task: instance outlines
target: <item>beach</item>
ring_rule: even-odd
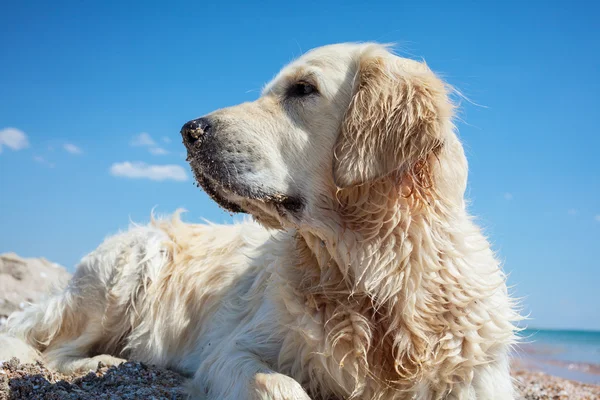
[[[99,364],[97,370],[65,375],[49,370],[40,362],[25,364],[14,358],[10,360],[0,360],[0,400],[35,399],[41,400],[76,399],[90,400],[95,399],[185,399],[184,389],[185,377],[175,372],[135,362],[128,362],[116,367],[109,367]],[[522,333],[522,344],[517,347],[512,363],[512,372],[519,399],[530,400],[600,400],[600,332],[570,331],[527,330]]]
[[[514,364],[521,369],[533,371],[540,371],[546,374],[588,384],[600,385],[600,332],[593,331],[575,330],[528,329],[521,332],[521,343],[516,349],[514,356]]]
[[[567,379],[547,374],[524,363],[520,359],[513,361],[512,375],[515,379],[515,384],[521,399],[528,400],[595,400],[600,399],[600,386]],[[600,380],[600,374],[596,377]]]
[[[5,359],[13,356],[3,356],[2,345],[0,340],[0,400],[15,399],[179,399],[185,398],[183,387],[186,378],[175,372],[134,362],[130,362],[111,368],[101,365],[94,371],[65,375],[48,370],[42,363],[22,363],[16,359]],[[512,366],[512,371],[520,398],[525,399],[579,400],[600,399],[600,332],[530,329],[521,332],[521,344],[516,348]],[[26,259],[13,254],[2,254],[0,258],[0,283],[4,284],[0,289],[0,330],[11,312],[21,309],[27,302],[36,301],[53,285],[62,286],[69,278],[68,272],[62,267],[43,259]],[[4,344],[10,348],[15,355],[15,346]],[[27,351],[22,351],[23,357],[27,357]]]
[[[576,400],[585,399],[600,399],[600,332],[573,330],[558,330],[528,329],[521,332],[521,343],[516,349],[512,364],[512,369],[519,392],[523,399],[572,399]]]
[[[172,371],[151,367],[141,363],[128,362],[116,367],[108,368],[100,363],[96,370],[78,374],[64,375],[48,370],[42,363],[22,364],[16,359],[0,362],[0,400],[27,399],[37,400],[80,399],[84,400],[101,399],[167,399],[172,400],[185,398],[183,387],[186,378]],[[513,365],[513,374],[520,400],[593,400],[600,399],[600,386],[573,381],[530,369],[518,360]]]
[[[518,370],[512,373],[516,380],[517,390],[520,396],[519,399],[530,400],[596,400],[600,399],[600,386],[584,384],[580,382],[571,381],[537,372],[526,370]]]

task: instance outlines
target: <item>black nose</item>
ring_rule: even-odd
[[[183,125],[181,131],[182,137],[190,143],[194,143],[200,139],[209,132],[211,128],[211,124],[209,118],[201,118],[192,120]]]

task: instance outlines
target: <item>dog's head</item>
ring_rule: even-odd
[[[268,226],[302,225],[317,221],[340,204],[340,192],[348,193],[370,187],[375,182],[385,182],[400,197],[427,190],[455,202],[461,202],[466,180],[466,163],[461,146],[453,131],[452,121],[453,107],[448,98],[447,86],[423,63],[395,56],[384,46],[373,44],[340,44],[316,48],[284,68],[264,90],[260,98],[255,101],[220,110],[185,124],[181,130],[188,153],[188,159],[199,183],[217,202],[230,211],[251,213]],[[353,195],[347,195],[345,202],[352,201]]]

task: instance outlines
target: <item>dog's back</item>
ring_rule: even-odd
[[[231,279],[236,278],[231,273],[237,265],[241,267],[249,246],[256,245],[269,235],[265,230],[250,222],[234,225],[204,225],[184,224],[177,216],[171,221],[155,221],[145,226],[135,226],[125,232],[109,237],[95,250],[83,258],[67,287],[61,292],[55,293],[44,300],[12,315],[7,322],[8,340],[20,339],[31,347],[28,352],[33,355],[38,350],[50,367],[65,372],[95,368],[99,361],[110,365],[122,362],[116,355],[164,366],[183,367],[181,353],[187,351],[183,346],[172,342],[182,340],[186,329],[196,330],[199,322],[198,316],[180,315],[187,312],[184,307],[166,307],[167,313],[162,316],[150,315],[166,302],[175,299],[168,293],[193,290],[193,277],[202,271],[182,271],[190,265],[190,262],[173,262],[173,258],[195,253],[206,267],[228,264]],[[181,246],[194,247],[185,251],[181,251]],[[202,299],[196,296],[195,300],[202,306]],[[211,287],[204,287],[205,294],[211,291]],[[244,238],[257,238],[255,243]],[[179,329],[179,334],[172,333],[172,329]],[[174,353],[174,347],[182,350]],[[203,267],[195,262],[194,267]],[[213,289],[222,289],[221,284]]]

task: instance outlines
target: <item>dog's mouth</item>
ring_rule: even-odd
[[[218,179],[214,178],[202,168],[191,166],[198,184],[209,196],[213,200],[228,212],[237,213],[248,213],[253,215],[260,220],[265,220],[265,212],[274,211],[281,217],[287,216],[298,213],[304,206],[304,201],[299,197],[286,195],[279,193],[267,193],[261,190],[250,188],[238,182],[233,182],[229,181],[225,184]]]
[[[222,187],[215,182],[209,178],[201,174],[196,173],[196,180],[198,184],[209,196],[213,200],[223,208],[227,211],[235,213],[242,213],[246,212],[242,207],[234,202],[227,199],[227,194]]]

